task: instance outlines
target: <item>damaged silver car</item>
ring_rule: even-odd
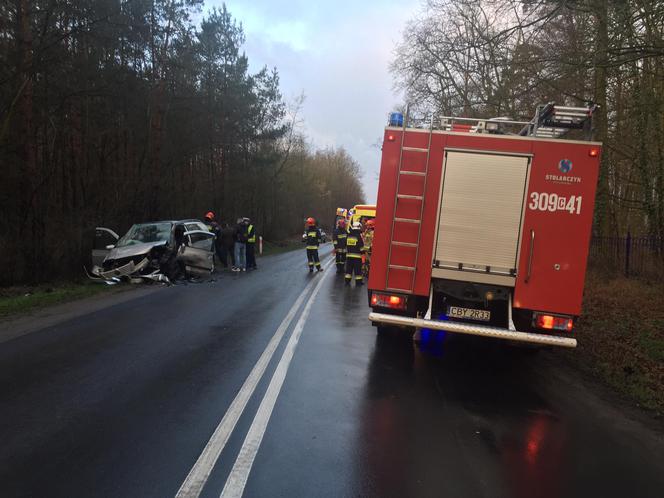
[[[209,276],[214,270],[215,235],[207,230],[206,226],[198,220],[184,220],[182,221],[163,221],[133,225],[124,236],[120,237],[111,229],[100,227],[95,228],[95,240],[92,253],[93,266],[89,276],[94,279],[99,279],[110,283],[125,280],[136,282],[149,280],[169,283],[180,278],[199,277]]]

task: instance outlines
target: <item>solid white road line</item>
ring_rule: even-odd
[[[297,311],[313,286],[317,283],[315,279],[308,284],[292,306],[242,386],[204,449],[176,494],[176,498],[198,498],[231,434],[264,373],[280,342],[295,316]]]
[[[284,381],[290,364],[312,306],[327,274],[320,280],[309,298],[288,342],[273,375],[264,397],[260,405],[221,494],[221,498],[240,498],[244,491],[248,477],[268,424],[270,418]]]

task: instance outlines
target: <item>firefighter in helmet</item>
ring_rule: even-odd
[[[333,242],[335,251],[337,274],[343,273],[346,260],[346,241],[348,233],[346,229],[346,222],[343,218],[338,220],[333,235]]]
[[[364,250],[364,245],[361,230],[361,224],[355,221],[352,225],[346,240],[347,250],[345,268],[345,284],[349,286],[354,273],[357,286],[363,285],[362,264],[362,253]]]
[[[375,224],[374,219],[370,219],[365,222],[363,237],[364,246],[365,254],[365,263],[363,268],[364,274],[368,276],[370,265],[372,246],[374,236],[374,232]]]
[[[214,212],[210,211],[205,214],[205,224],[210,232],[212,232],[215,236],[214,244],[215,248],[215,252],[219,261],[223,262],[221,247],[221,227],[217,221],[215,220],[215,216]]]
[[[310,217],[306,221],[306,228],[303,236],[303,240],[306,244],[307,258],[308,262],[309,272],[314,272],[314,265],[318,272],[323,271],[320,262],[318,252],[318,247],[322,240],[322,235],[320,229],[316,226],[316,222],[314,218]]]

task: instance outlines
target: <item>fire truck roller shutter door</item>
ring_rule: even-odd
[[[526,187],[531,157],[523,155],[511,155],[457,151],[447,151],[446,156],[441,191],[441,201],[435,252],[433,277],[461,279],[470,272],[476,273],[475,280],[485,275],[488,284],[493,281],[492,277],[499,275],[514,285],[514,274],[516,269]]]

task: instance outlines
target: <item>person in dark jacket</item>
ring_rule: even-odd
[[[361,226],[359,222],[354,222],[347,237],[347,249],[345,269],[345,284],[349,286],[354,273],[357,287],[363,285],[362,264],[362,254],[364,247],[361,231]]]
[[[235,258],[234,254],[235,236],[235,229],[226,222],[223,226],[220,237],[221,243],[220,247],[221,249],[221,257],[222,263],[226,269],[230,263],[231,268],[235,268]]]
[[[235,230],[235,265],[234,271],[246,271],[246,244],[248,239],[247,232],[247,226],[244,222],[244,218],[238,218]]]
[[[336,259],[337,274],[343,273],[346,259],[346,240],[348,233],[346,229],[345,219],[339,219],[333,233],[333,241]]]
[[[316,225],[316,221],[311,217],[307,219],[307,227],[303,235],[303,240],[306,244],[307,258],[308,260],[309,272],[314,272],[314,265],[318,272],[323,271],[319,260],[318,247],[322,240],[322,235],[320,230]]]

